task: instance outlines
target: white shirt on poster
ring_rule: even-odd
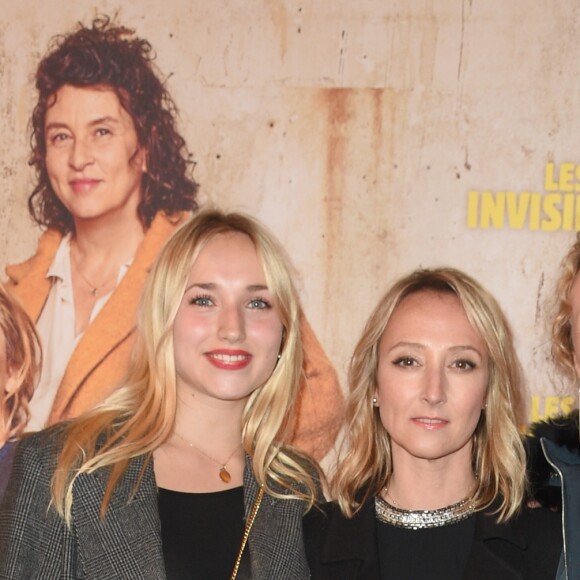
[[[43,364],[39,382],[30,403],[30,420],[27,426],[27,431],[36,431],[45,427],[57,392],[73,352],[85,332],[75,336],[75,315],[70,256],[70,235],[67,235],[61,242],[46,276],[51,280],[52,286],[36,326],[43,352]],[[112,294],[114,289],[96,301],[90,316],[90,324],[94,320]],[[131,260],[119,269],[116,285],[120,282],[130,266]]]

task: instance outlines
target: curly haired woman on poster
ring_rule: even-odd
[[[44,352],[44,363],[40,383],[31,403],[30,429],[35,430],[93,408],[110,393],[127,368],[134,337],[136,309],[147,273],[166,240],[197,208],[197,185],[191,177],[192,162],[176,125],[177,110],[154,63],[154,54],[150,43],[136,36],[133,31],[103,17],[55,39],[47,54],[41,60],[36,73],[38,100],[32,117],[33,137],[31,162],[36,171],[37,183],[28,201],[33,219],[44,229],[36,254],[22,264],[7,267],[10,290],[18,297],[37,326]],[[320,458],[330,449],[339,427],[342,399],[336,373],[305,319],[302,323],[306,346],[305,377],[301,391],[301,403],[293,442]]]

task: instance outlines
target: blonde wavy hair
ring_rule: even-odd
[[[268,494],[278,497],[304,499],[311,507],[317,495],[318,470],[305,455],[283,444],[290,434],[297,392],[302,375],[303,350],[299,325],[301,310],[298,295],[292,280],[291,267],[283,249],[273,236],[257,221],[243,214],[206,210],[198,214],[176,232],[162,250],[146,282],[141,301],[137,325],[137,338],[129,371],[121,386],[98,408],[65,426],[63,434],[63,446],[52,482],[53,502],[58,513],[70,524],[74,481],[79,475],[108,467],[109,475],[100,515],[104,518],[115,487],[125,472],[132,458],[144,454],[151,460],[152,452],[166,440],[173,430],[177,403],[173,335],[173,325],[193,264],[207,243],[216,236],[234,232],[249,236],[261,260],[273,302],[283,324],[283,342],[278,362],[270,378],[251,395],[244,410],[242,439],[244,450],[252,459],[254,477]],[[291,493],[283,494],[272,487],[273,482],[283,489]]]
[[[352,517],[368,499],[377,495],[387,484],[393,468],[389,435],[382,425],[378,408],[373,406],[372,400],[377,388],[377,372],[379,360],[379,344],[392,313],[407,296],[420,292],[430,292],[455,295],[461,303],[473,328],[478,332],[486,345],[489,362],[489,382],[485,397],[486,407],[481,416],[473,438],[472,461],[478,484],[474,497],[476,509],[481,510],[498,500],[498,522],[507,519],[515,513],[523,500],[525,489],[525,454],[518,427],[518,420],[524,417],[524,395],[521,379],[521,369],[515,350],[509,325],[496,300],[476,281],[464,273],[450,267],[416,271],[396,282],[382,298],[368,320],[352,357],[349,369],[350,394],[347,402],[346,413],[347,432],[346,449],[339,461],[331,490],[346,517]]]
[[[9,385],[0,385],[1,397],[1,407],[3,432],[0,432],[0,448],[6,441],[16,438],[24,429],[30,417],[29,404],[32,397],[40,369],[42,356],[39,340],[34,325],[24,310],[7,291],[4,285],[0,284],[0,330],[4,336],[6,362],[9,375]]]
[[[556,286],[556,312],[552,326],[552,355],[555,362],[568,379],[574,381],[578,379],[574,364],[574,347],[572,333],[572,324],[571,320],[572,308],[570,301],[570,291],[580,269],[580,233],[578,233],[575,242],[571,247],[562,262],[561,273]]]

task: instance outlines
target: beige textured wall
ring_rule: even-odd
[[[341,374],[367,315],[385,288],[399,275],[419,266],[454,265],[477,277],[499,298],[513,324],[532,395],[531,417],[560,409],[560,400],[553,397],[555,379],[547,367],[542,305],[551,292],[561,257],[575,236],[576,167],[560,164],[580,162],[576,127],[580,113],[578,26],[580,11],[574,0],[512,0],[508,2],[391,0],[170,0],[141,2],[102,1],[98,11],[113,14],[152,42],[181,113],[181,128],[198,163],[196,175],[202,186],[202,201],[250,211],[269,224],[286,244],[300,272],[306,313]],[[33,71],[51,36],[93,16],[98,8],[89,0],[39,2],[0,0],[0,171],[4,200],[0,207],[0,265],[26,258],[34,249],[38,231],[28,218],[25,205],[32,177],[27,162]],[[503,212],[496,208],[493,219],[505,218],[503,229],[486,225],[485,212],[511,190]],[[564,211],[553,196],[548,207],[548,189],[569,192]],[[473,200],[487,190],[488,201],[469,207],[469,191]],[[554,162],[554,178],[545,182],[547,163]]]

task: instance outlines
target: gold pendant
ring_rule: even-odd
[[[97,288],[92,288],[90,291],[90,293],[93,297],[96,296],[97,290]]]
[[[227,484],[231,481],[231,476],[225,466],[222,466],[219,472],[219,476],[222,481]]]

